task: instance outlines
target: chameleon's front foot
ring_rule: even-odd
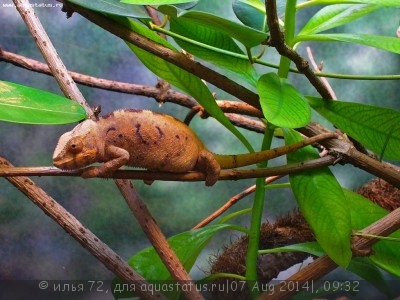
[[[81,177],[84,178],[93,178],[97,177],[110,178],[114,172],[114,170],[110,170],[102,167],[103,166],[92,166],[94,167],[89,167],[82,170]]]

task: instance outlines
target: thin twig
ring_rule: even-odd
[[[174,279],[180,282],[185,283],[185,287],[189,286],[190,288],[182,288],[182,292],[186,299],[203,299],[199,291],[198,292],[193,284],[189,284],[192,280],[185,269],[177,256],[169,244],[166,238],[161,231],[153,217],[151,215],[145,204],[138,194],[133,185],[129,180],[122,180],[116,179],[115,182],[118,188],[125,199],[129,207],[136,218],[158,254]]]
[[[320,73],[322,70],[316,63],[314,59],[312,51],[310,47],[306,47],[307,52],[311,63],[316,73]],[[325,85],[329,91],[331,96],[332,96],[332,99],[336,100],[337,98],[335,93],[333,89],[326,78],[324,77],[320,77],[320,79]]]
[[[158,85],[154,86],[142,85],[105,79],[91,76],[71,71],[68,72],[75,82],[88,86],[111,91],[148,97],[154,98],[158,101],[162,97],[163,102],[171,102],[188,108],[192,108],[199,105],[195,99],[187,95],[171,89],[165,90]],[[53,76],[49,67],[45,64],[39,61],[22,56],[5,50],[0,48],[0,61],[4,61],[25,69],[47,75]],[[217,103],[224,112],[241,114],[256,117],[263,117],[261,111],[245,103],[236,101],[218,100]]]
[[[247,196],[255,192],[256,187],[257,186],[253,185],[232,197],[223,205],[222,206],[200,222],[192,228],[194,230],[205,226],[214,220],[225,212],[235,204],[242,199]],[[283,176],[273,176],[266,178],[265,182],[267,185],[281,177]]]

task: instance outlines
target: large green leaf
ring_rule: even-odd
[[[341,130],[365,146],[378,154],[391,159],[400,160],[400,112],[392,109],[351,102],[335,101],[327,101],[319,98],[311,97],[307,97],[311,106],[320,114],[331,122]]]
[[[67,1],[91,10],[111,15],[115,15],[124,16],[143,19],[151,19],[143,7],[121,3],[121,0],[104,0],[98,1],[76,0],[69,0]]]
[[[311,110],[304,96],[299,92],[285,79],[280,77],[274,73],[269,73],[261,76],[257,84],[257,88],[259,93],[262,110],[266,119],[271,123],[279,127],[294,128],[302,127],[308,124],[311,118]]]
[[[253,65],[246,59],[235,57],[234,54],[238,54],[243,56],[245,55],[230,36],[221,31],[212,29],[212,28],[193,23],[190,19],[184,18],[178,18],[172,17],[170,21],[170,30],[193,41],[193,43],[183,41],[179,39],[175,39],[178,44],[189,53],[195,56],[221,67],[225,68],[225,72],[230,71],[239,79],[243,79],[255,87],[258,77],[259,77]],[[233,53],[233,55],[230,55],[225,52]],[[204,44],[200,46],[198,43]],[[221,51],[212,50],[217,49]]]
[[[377,5],[367,5],[363,4],[359,5],[342,4],[333,5],[327,6],[323,8],[315,14],[311,18],[299,33],[299,35],[309,35],[328,30],[345,24],[355,20],[381,7]]]
[[[171,6],[164,6],[159,8],[160,11],[173,17],[180,18],[184,18],[190,20],[193,24],[197,24],[208,27],[214,30],[219,30],[225,34],[230,36],[244,45],[248,49],[259,45],[268,38],[265,32],[257,30],[247,26],[242,25],[221,17],[209,13],[198,11],[178,11],[175,7]]]
[[[253,150],[250,144],[232,123],[228,119],[219,107],[210,91],[201,79],[186,71],[166,61],[161,58],[150,53],[130,43],[127,44],[130,48],[147,68],[163,79],[194,97],[205,109],[209,114],[217,120],[229,130],[251,151]],[[145,37],[173,50],[177,51],[171,44],[146,27],[127,18],[113,17],[119,22],[133,31]]]
[[[400,54],[400,39],[396,37],[384,36],[380,36],[365,34],[315,34],[313,35],[300,35],[293,39],[293,43],[304,41],[332,42],[333,41],[346,42],[358,44],[373,47],[395,53]]]
[[[354,230],[360,230],[375,222],[389,213],[387,211],[360,195],[348,190],[343,190],[350,207],[351,217]],[[397,276],[400,276],[400,258],[399,243],[393,241],[381,240],[373,245],[374,254],[370,258],[376,265],[389,272]],[[388,236],[395,238],[400,239],[400,232],[398,229],[397,231]]]
[[[236,228],[236,225],[222,224],[217,224],[215,225],[210,225],[202,228],[181,233],[168,239],[169,244],[180,260],[187,271],[191,269],[201,251],[211,238],[218,232],[222,230],[231,230]],[[156,280],[158,281],[173,280],[170,274],[153,247],[148,247],[137,253],[128,260],[128,263],[140,274],[148,281]],[[114,293],[114,297],[117,299],[129,297],[133,297],[133,293],[128,294],[124,293]],[[113,280],[113,286],[123,283],[118,277]]]
[[[290,181],[292,189],[301,210],[305,218],[310,225],[315,235],[318,242],[326,253],[339,265],[343,267],[347,267],[352,257],[352,252],[350,246],[350,240],[352,228],[350,214],[346,198],[339,183],[331,172],[328,167],[290,175]],[[287,155],[289,163],[296,163],[319,157],[315,150],[309,146]],[[302,139],[296,131],[284,129],[285,143],[291,144]]]
[[[64,124],[76,122],[86,118],[85,110],[78,104],[64,97],[41,90],[17,84],[0,81],[0,120],[18,123],[37,124]]]
[[[238,19],[245,25],[258,30],[262,31],[266,31],[267,26],[266,25],[266,14],[265,7],[264,3],[259,0],[234,0],[232,4],[233,11]]]

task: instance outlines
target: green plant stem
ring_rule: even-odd
[[[229,273],[216,273],[218,274],[213,274],[202,279],[197,282],[198,283],[209,282],[209,281],[221,278],[232,278],[245,281],[246,279],[246,278],[240,275]]]
[[[251,212],[252,210],[251,208],[247,208],[230,214],[221,219],[218,223],[221,224],[227,223],[230,220],[237,217]],[[246,231],[247,235],[249,232],[250,231],[246,230],[247,232]]]
[[[248,248],[246,258],[246,280],[248,280],[249,288],[251,292],[253,299],[259,295],[259,291],[250,287],[257,282],[258,277],[257,272],[257,261],[258,255],[260,234],[260,230],[262,219],[265,197],[265,190],[264,186],[265,182],[265,178],[258,178],[256,181],[256,188],[253,206],[252,210],[250,232],[249,237]],[[273,136],[274,132],[274,128],[268,126],[265,132],[262,146],[262,150],[270,149]],[[268,161],[259,164],[258,167],[267,167]]]
[[[288,0],[286,3],[285,16],[284,35],[285,43],[291,47],[293,38],[294,38],[296,18],[296,0]],[[287,78],[290,68],[291,60],[285,56],[281,56],[280,61],[279,67],[278,74],[281,78]]]
[[[342,4],[355,4],[355,1],[341,1],[323,0],[309,0],[311,1],[306,1],[297,5],[297,9],[300,10],[300,9],[312,6],[319,5],[323,5]]]
[[[268,184],[264,186],[267,189],[274,189],[289,188],[291,187],[290,183],[283,183],[279,184]]]

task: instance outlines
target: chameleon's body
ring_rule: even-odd
[[[82,168],[99,161],[105,164],[84,169],[82,176],[86,177],[109,176],[116,170],[124,165],[148,169],[150,171],[161,171],[178,173],[192,171],[198,171],[204,173],[206,177],[206,185],[213,185],[218,179],[220,170],[239,167],[256,163],[273,158],[284,153],[277,154],[276,149],[253,153],[237,155],[218,155],[210,152],[192,130],[185,124],[170,116],[146,110],[117,110],[96,120],[86,120],[76,126],[73,130],[62,135],[55,150],[53,157],[53,162],[56,167],[69,170]]]

